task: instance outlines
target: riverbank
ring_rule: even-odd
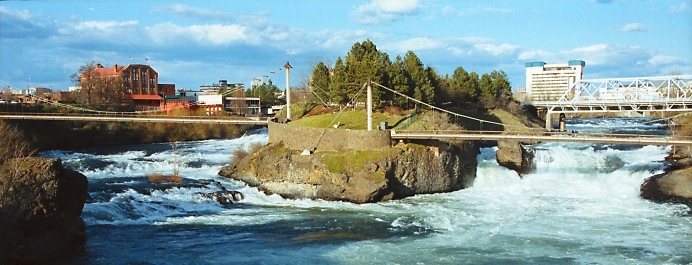
[[[37,151],[52,150],[73,150],[83,148],[101,146],[117,146],[137,144],[162,143],[214,139],[232,139],[242,136],[245,132],[254,127],[246,125],[194,124],[140,123],[112,122],[86,122],[64,121],[34,121],[6,120],[2,123],[14,126],[26,136],[28,143]]]
[[[666,159],[669,165],[664,173],[655,175],[645,180],[642,184],[640,189],[641,197],[652,201],[666,203],[683,203],[692,206],[692,149],[689,147],[673,147],[673,154],[669,155]],[[673,118],[673,122],[681,125],[675,128],[675,135],[686,136],[692,136],[692,117],[683,114]]]

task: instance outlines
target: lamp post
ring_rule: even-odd
[[[284,67],[286,71],[286,91],[285,89],[286,96],[287,116],[287,121],[291,121],[291,108],[290,103],[291,105],[290,90],[290,69],[292,68],[288,61],[284,66]]]

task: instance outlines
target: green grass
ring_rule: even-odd
[[[355,111],[345,111],[340,114],[338,113],[312,116],[293,121],[292,124],[310,127],[322,128],[333,127],[334,124],[340,124],[339,128],[344,129],[357,129],[362,130],[367,129],[367,115],[365,110],[357,110]],[[374,130],[382,122],[387,122],[390,127],[398,124],[407,118],[406,114],[394,115],[378,112],[373,112],[372,125]]]
[[[415,130],[432,130],[436,129],[449,130],[456,130],[460,129],[471,130],[498,131],[534,131],[543,127],[533,128],[527,126],[522,123],[523,118],[502,109],[492,109],[487,111],[461,108],[455,108],[450,111],[474,118],[489,121],[494,123],[483,122],[473,119],[452,116],[450,115],[448,120],[443,117],[447,114],[432,114],[430,110],[420,110],[414,118],[409,118],[413,111],[404,111],[399,114],[391,114],[380,112],[373,112],[373,129],[377,128],[381,122],[387,122],[390,129],[400,130],[404,129]],[[365,110],[349,110],[341,113],[336,112],[331,114],[318,115],[306,117],[293,121],[292,124],[310,127],[323,128],[332,127],[338,123],[340,129],[352,129],[363,130],[367,129],[367,118]],[[498,124],[505,124],[505,126]]]
[[[358,172],[364,170],[366,161],[377,164],[386,158],[395,156],[399,153],[400,149],[396,148],[389,148],[387,149],[378,151],[376,150],[353,150],[338,152],[323,152],[322,161],[330,172],[341,174],[349,172]],[[384,174],[375,172],[371,176],[374,181],[384,181]]]

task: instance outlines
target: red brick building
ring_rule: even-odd
[[[134,64],[123,66],[118,66],[117,64],[112,67],[105,67],[100,64],[96,64],[93,73],[104,78],[114,78],[121,77],[123,81],[123,98],[127,100],[132,100],[138,109],[158,108],[163,99],[159,91],[158,74],[150,65]],[[82,73],[82,79],[86,75]],[[173,91],[175,91],[174,84]]]

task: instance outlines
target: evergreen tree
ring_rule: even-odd
[[[311,88],[317,96],[321,98],[322,100],[329,101],[330,97],[329,93],[330,79],[330,75],[329,70],[323,62],[319,62],[314,69],[311,77],[310,84]]]
[[[390,75],[390,88],[398,92],[408,96],[413,96],[413,91],[410,85],[412,82],[410,78],[410,75],[406,72],[402,58],[398,55],[390,66],[388,71]],[[406,98],[396,95],[392,95],[392,104],[398,106],[403,107],[407,107],[408,100]]]
[[[417,56],[412,51],[408,51],[405,56],[403,60],[404,71],[407,72],[410,77],[410,81],[409,85],[412,89],[413,93],[412,97],[423,102],[431,104],[435,102],[434,95],[435,95],[431,80],[429,79],[428,74],[424,68],[423,64]]]
[[[278,99],[277,94],[281,93],[281,91],[277,86],[273,84],[271,79],[266,83],[264,82],[260,85],[254,86],[246,91],[246,95],[249,97],[260,97],[260,102],[262,106],[270,106],[275,105],[280,103]]]
[[[374,44],[369,39],[363,42],[354,44],[347,56],[345,60],[346,74],[346,83],[347,95],[350,100],[362,87],[369,80],[385,85],[388,83],[388,75],[386,69],[390,63],[388,55],[384,53],[379,52]],[[379,89],[373,88],[373,103],[379,106],[380,98],[383,92]],[[359,101],[365,101],[365,93],[363,93]],[[336,74],[336,66],[335,71]]]
[[[348,103],[349,99],[348,94],[348,87],[347,83],[348,79],[346,68],[340,56],[336,61],[333,72],[333,74],[330,79],[329,89],[329,93],[330,101],[339,104],[343,105]]]
[[[505,72],[501,70],[495,70],[491,72],[490,76],[492,80],[492,85],[496,92],[495,96],[499,101],[505,102],[512,99],[511,85],[509,81]]]
[[[481,93],[478,86],[478,78],[477,74],[473,73],[469,74],[464,68],[460,66],[454,72],[449,82],[452,90],[453,90],[453,97],[454,101],[458,103],[467,102],[472,102],[477,101],[479,96]]]
[[[442,102],[442,101],[438,99],[439,92],[440,88],[440,80],[441,78],[432,67],[427,67],[426,70],[426,74],[429,81],[430,90],[428,92],[427,98],[429,98],[433,105],[434,104],[438,104]]]
[[[485,99],[494,99],[496,96],[496,90],[493,86],[492,80],[489,74],[483,74],[479,82],[479,87],[482,94],[480,95]]]

